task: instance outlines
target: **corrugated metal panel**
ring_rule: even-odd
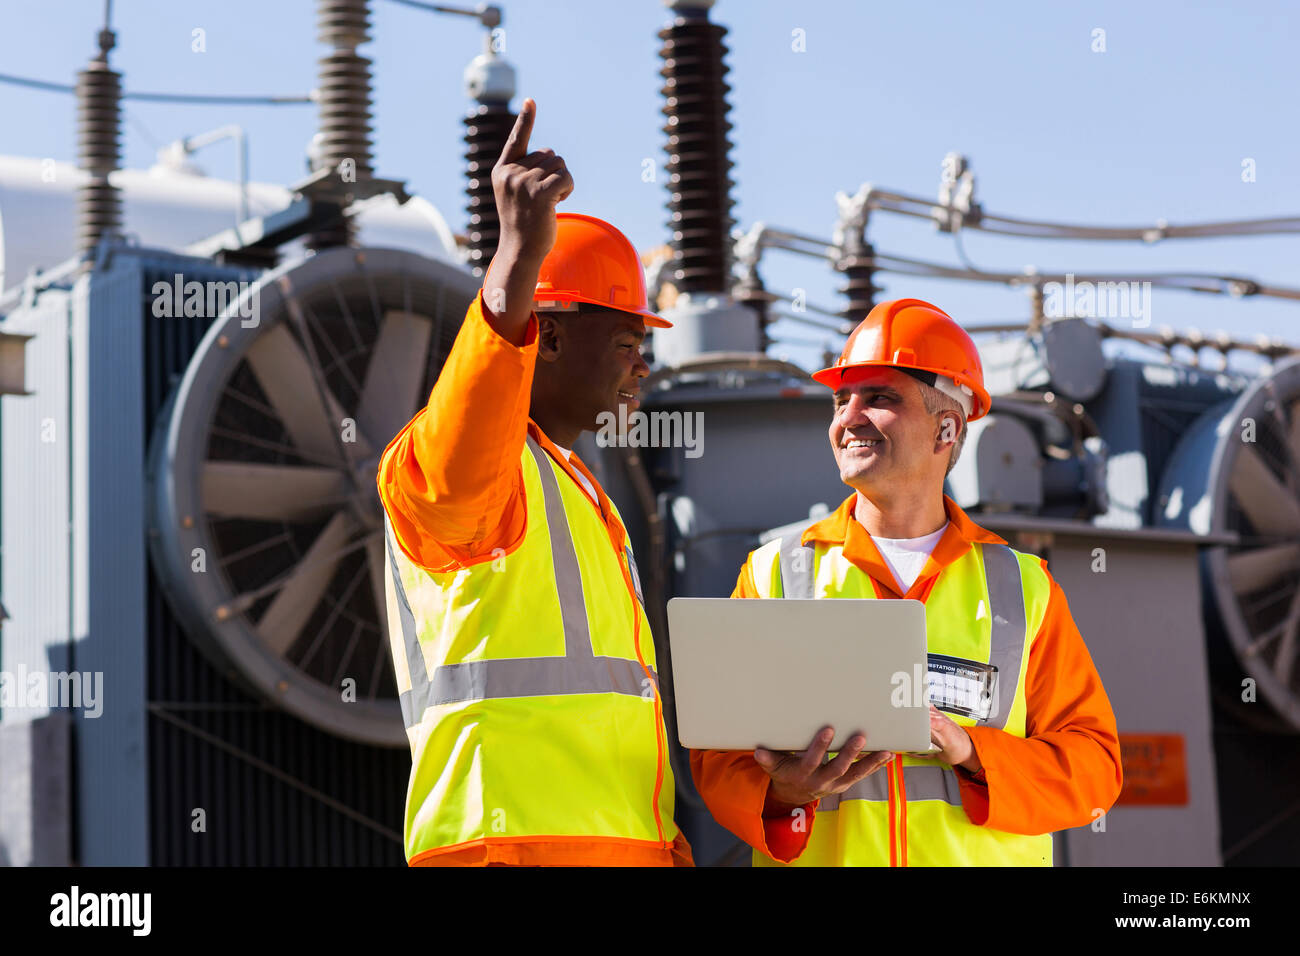
[[[69,294],[59,289],[44,292],[32,307],[13,311],[5,321],[5,330],[35,334],[25,347],[29,396],[7,396],[0,400],[0,487],[4,487],[0,510],[0,538],[5,559],[0,567],[0,593],[10,616],[0,639],[0,668],[15,679],[23,673],[64,667],[71,632],[69,610],[69,467],[71,448],[68,411],[69,393]],[[48,707],[0,709],[0,722],[35,720],[48,712]]]

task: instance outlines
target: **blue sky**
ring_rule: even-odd
[[[1190,3],[855,3],[824,0],[718,0],[712,19],[729,27],[736,217],[829,237],[836,217],[834,194],[866,183],[934,197],[945,152],[959,149],[971,158],[983,208],[1004,215],[1095,224],[1147,224],[1300,214],[1300,139],[1291,104],[1300,86],[1296,8],[1267,0],[1246,5]],[[644,249],[667,239],[664,182],[642,182],[643,160],[664,161],[657,31],[670,15],[657,0],[514,0],[505,3],[506,56],[518,70],[519,91],[540,103],[534,142],[564,154],[577,184],[566,208],[609,218]],[[312,0],[115,0],[116,64],[129,89],[202,93],[304,93],[314,85],[317,56]],[[468,106],[461,73],[483,43],[477,23],[374,0],[374,41],[360,51],[375,60],[376,168],[434,202],[457,231],[464,227],[462,118]],[[964,238],[966,253],[979,267],[1005,271],[1190,270],[1240,274],[1299,287],[1298,237],[1174,241],[1155,245],[1012,240],[973,232]],[[124,142],[127,166],[146,167],[158,145],[234,121],[249,130],[252,179],[281,183],[301,178],[315,107],[179,106],[129,102]],[[0,71],[68,84],[93,51],[102,0],[1,0]],[[1300,303],[1227,298],[1154,290],[1152,324],[1277,336],[1300,345]],[[72,97],[0,86],[0,153],[72,160],[76,154]],[[972,323],[1025,318],[1025,293],[1001,287],[884,275],[887,297],[919,296]],[[952,240],[921,221],[877,214],[868,233],[879,252],[958,264]],[[805,289],[810,302],[839,308],[838,276],[817,262],[775,253],[763,273],[774,290]],[[234,178],[233,148],[227,143],[206,150],[199,161],[211,175]],[[789,338],[820,340],[819,332],[782,325]],[[194,28],[206,31],[206,53],[190,49]],[[1241,181],[1245,158],[1256,161],[1256,182]],[[1105,30],[1106,52],[1091,50],[1096,28]],[[794,30],[804,31],[806,52],[791,50]],[[812,349],[790,348],[790,357],[808,362]]]

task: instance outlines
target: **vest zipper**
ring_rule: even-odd
[[[899,826],[901,849],[901,866],[908,867],[907,844],[907,800],[904,769],[902,765],[903,756],[899,755],[895,758],[899,764],[897,776],[899,788],[899,797],[900,819]]]
[[[906,798],[905,782],[901,755],[897,755],[886,765],[888,792],[887,810],[889,820],[890,866],[907,867]]]
[[[896,866],[896,838],[894,804],[894,759],[886,764],[887,780],[887,804],[889,847],[889,863],[890,867]]]
[[[615,541],[607,519],[604,524],[618,558],[626,590],[631,601],[634,621],[634,651],[644,674],[654,689],[654,701],[657,757],[656,778],[652,801],[652,806],[659,843],[668,849],[672,844],[666,842],[660,808],[660,800],[664,779],[666,731],[662,710],[662,699],[658,685],[651,676],[651,672],[644,659],[640,644],[640,620],[642,608],[632,581],[630,559],[626,551],[626,529],[623,541]]]

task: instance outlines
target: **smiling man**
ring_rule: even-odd
[[[925,602],[930,674],[946,680],[931,691],[931,739],[938,751],[930,757],[867,751],[870,728],[850,739],[844,751],[826,760],[834,728],[824,728],[802,753],[695,751],[691,756],[693,779],[716,820],[754,847],[754,865],[1051,865],[1053,831],[1091,823],[1113,805],[1123,783],[1115,717],[1062,592],[1040,558],[1012,550],[1003,539],[974,524],[942,489],[964,441],[967,423],[988,413],[990,402],[975,344],[945,312],[922,300],[904,299],[878,304],[851,335],[837,364],[812,376],[834,392],[829,438],[842,480],[854,490],[834,514],[793,536],[771,542],[749,555],[732,597],[903,598]]]
[[[604,414],[634,407],[647,366],[639,351],[647,326],[670,326],[649,310],[642,268],[632,245],[616,228],[596,218],[554,211],[574,186],[563,160],[549,150],[527,151],[536,105],[527,99],[492,176],[502,230],[499,247],[428,401],[385,451],[377,480],[388,520],[388,612],[390,639],[413,762],[405,812],[404,847],[410,865],[691,865],[690,847],[674,823],[674,790],[652,641],[628,536],[617,509],[571,447]]]

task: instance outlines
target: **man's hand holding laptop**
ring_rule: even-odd
[[[754,759],[771,779],[764,811],[765,815],[782,815],[823,797],[844,792],[861,780],[885,766],[896,755],[889,751],[863,752],[867,740],[861,733],[852,736],[835,758],[826,761],[826,755],[835,735],[833,727],[828,726],[821,729],[803,752],[779,753],[763,748],[754,749]],[[908,756],[935,759],[976,772],[980,769],[980,763],[968,734],[961,726],[930,705],[932,752]]]
[[[912,754],[911,756],[937,759],[951,766],[964,768],[972,773],[978,773],[983,767],[969,735],[965,728],[958,724],[931,704],[929,708],[932,746],[938,749],[926,754]]]
[[[824,762],[827,750],[834,739],[834,729],[828,726],[821,729],[805,751],[797,753],[778,753],[762,748],[754,749],[754,759],[771,777],[765,813],[774,815],[788,812],[822,797],[843,792],[888,763],[895,755],[888,751],[862,753],[867,738],[861,734],[854,735],[834,759]]]

